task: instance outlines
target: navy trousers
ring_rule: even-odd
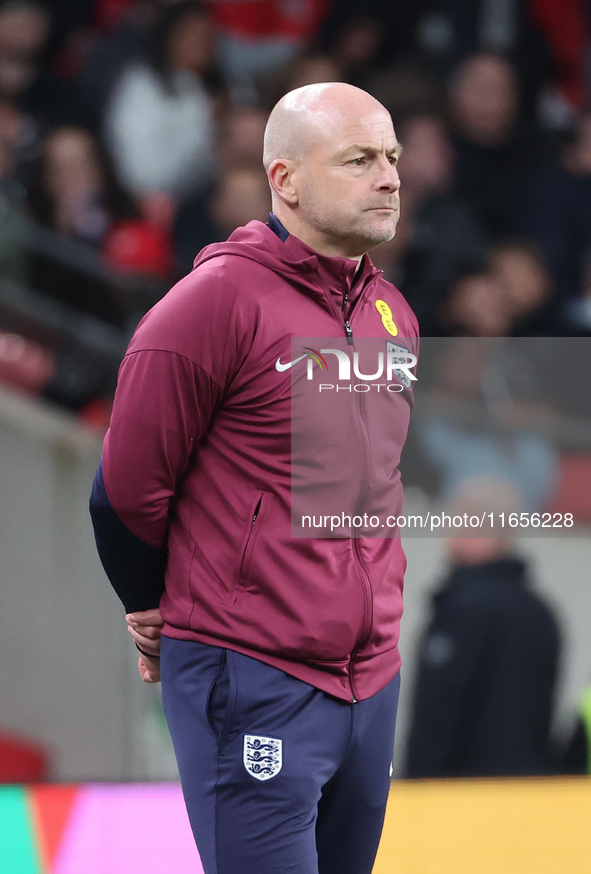
[[[177,758],[186,805],[205,874],[370,874],[380,838],[390,783],[392,753],[399,686],[399,675],[372,698],[353,704],[343,702],[264,663],[229,650],[162,637],[161,657],[163,704]]]

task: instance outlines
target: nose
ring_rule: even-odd
[[[386,190],[392,192],[397,191],[400,187],[401,182],[396,164],[391,163],[387,157],[383,156],[379,164],[380,168],[378,187],[382,191]]]

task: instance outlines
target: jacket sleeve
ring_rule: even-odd
[[[128,611],[143,610],[158,606],[164,587],[168,522],[177,488],[198,450],[200,440],[207,430],[221,392],[219,385],[195,362],[175,352],[145,348],[128,353],[121,366],[110,428],[106,436],[101,460],[91,496],[91,513],[99,555],[111,583]]]
[[[90,511],[94,529],[98,553],[107,576],[124,605],[127,612],[142,611],[157,607],[164,589],[164,579],[167,557],[167,550],[153,547],[131,532],[124,524],[113,509],[104,485],[103,462],[101,458],[94,481],[90,501]]]

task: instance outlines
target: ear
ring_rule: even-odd
[[[299,197],[294,176],[296,171],[296,166],[295,162],[289,159],[276,159],[270,165],[267,173],[269,181],[273,194],[286,204],[294,206],[298,203]]]

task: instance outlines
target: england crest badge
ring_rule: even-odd
[[[409,350],[403,345],[391,341],[387,341],[387,353],[393,365],[397,363],[404,364],[407,368],[409,364]],[[412,382],[406,369],[399,369],[393,366],[393,372],[404,386],[410,390],[412,386]]]
[[[244,767],[251,776],[261,781],[265,781],[275,777],[282,769],[282,739],[248,734],[244,735],[243,758]]]

